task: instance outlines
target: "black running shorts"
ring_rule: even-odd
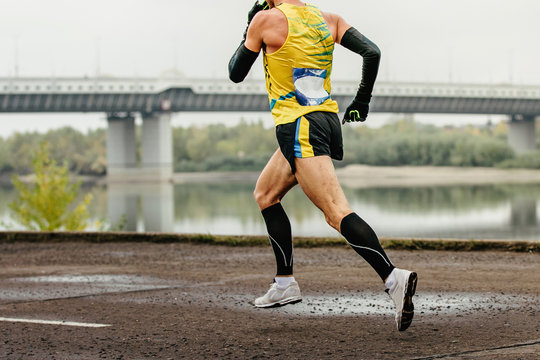
[[[295,162],[295,158],[304,158],[316,156],[327,155],[336,160],[342,160],[343,154],[341,123],[336,113],[317,111],[305,115],[299,118],[294,122],[276,126],[276,135],[281,151],[289,163],[293,174],[296,172]]]

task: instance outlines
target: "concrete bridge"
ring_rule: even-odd
[[[240,84],[234,84],[225,79],[183,79],[113,78],[0,78],[0,113],[63,112],[99,112],[107,114],[108,122],[107,155],[109,179],[124,179],[132,177],[138,180],[170,179],[172,172],[172,142],[169,116],[173,112],[253,112],[270,111],[263,81],[246,81]],[[419,83],[390,83],[378,82],[370,108],[372,112],[398,113],[469,114],[492,114],[507,115],[509,119],[509,143],[518,153],[535,150],[535,119],[540,113],[540,86],[453,84]],[[333,96],[343,109],[349,103],[358,85],[358,81],[351,82],[335,81],[333,85]],[[135,113],[141,113],[143,120],[142,143],[142,165],[136,165]]]

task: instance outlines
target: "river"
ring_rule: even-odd
[[[344,187],[345,193],[353,209],[383,237],[530,240],[540,241],[540,184],[493,184],[485,185],[404,186],[355,188]],[[247,235],[262,235],[266,233],[265,226],[252,194],[254,183],[251,178],[244,181],[201,181],[178,184],[131,184],[85,185],[81,188],[81,194],[91,192],[94,197],[89,209],[92,220],[91,230],[107,228],[118,230]],[[328,226],[319,210],[307,200],[300,188],[296,187],[283,199],[283,205],[290,218],[294,236],[338,236],[337,232]],[[11,186],[0,187],[0,215],[2,228],[18,229],[16,225],[7,226],[10,222],[8,203],[17,195]]]

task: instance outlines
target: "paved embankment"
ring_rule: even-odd
[[[536,252],[480,251],[387,250],[395,265],[416,270],[419,275],[415,320],[409,330],[399,334],[394,325],[391,303],[372,269],[352,250],[344,246],[297,248],[295,252],[296,277],[303,291],[304,302],[286,307],[263,310],[253,308],[249,301],[265,292],[274,272],[274,258],[269,246],[224,246],[173,242],[148,242],[152,235],[142,234],[138,241],[104,242],[74,241],[74,235],[56,234],[53,241],[15,241],[4,236],[0,244],[0,354],[7,359],[45,358],[50,359],[128,358],[132,359],[151,358],[299,358],[416,359],[534,359],[540,349],[540,255]]]

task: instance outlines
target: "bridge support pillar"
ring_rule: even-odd
[[[173,155],[171,121],[171,113],[151,113],[149,114],[143,114],[142,137],[142,173],[155,180],[162,181],[169,181],[172,179],[173,167]]]
[[[136,152],[135,125],[135,119],[133,115],[129,113],[113,113],[108,115],[107,146],[107,173],[108,179],[123,179],[128,173],[133,172],[137,165]]]
[[[114,229],[125,231],[166,232],[173,232],[174,228],[174,188],[172,183],[157,182],[145,183],[116,183],[112,182],[107,184],[108,216],[108,221]]]
[[[172,132],[170,122],[172,116],[168,113],[152,113],[143,115],[142,134],[142,157],[141,165],[137,164],[137,154],[135,130],[135,117],[131,114],[116,113],[108,115],[107,150],[107,173],[109,182],[166,182],[172,179],[173,170],[172,161],[173,157],[172,150]]]
[[[508,134],[508,143],[513,150],[518,154],[534,151],[536,148],[535,117],[530,115],[525,116],[519,115],[512,115],[509,123]]]

